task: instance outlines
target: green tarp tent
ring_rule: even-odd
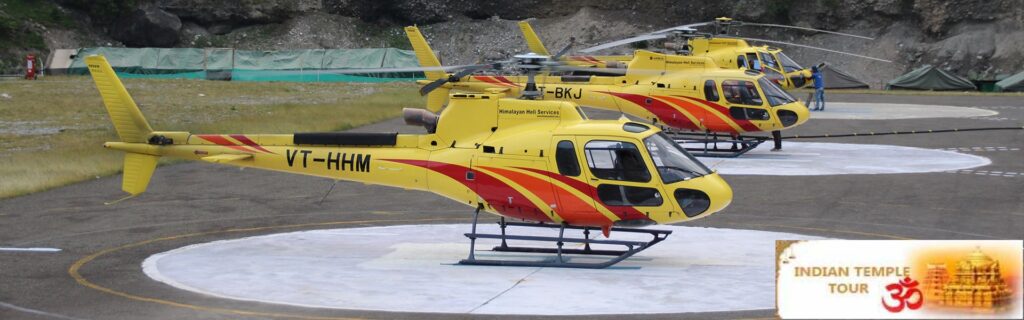
[[[969,80],[930,65],[925,66],[905,74],[888,82],[886,90],[934,90],[938,91],[947,90],[977,90],[976,86]]]
[[[826,90],[827,89],[865,89],[869,88],[869,85],[850,74],[832,65],[826,64],[821,70],[823,77]]]
[[[399,68],[413,68],[420,67],[413,51],[390,48],[348,49],[325,49],[258,51],[223,48],[101,48],[81,48],[67,70],[68,74],[89,74],[83,58],[93,54],[105,56],[120,76],[127,78],[191,78],[219,80],[248,81],[336,82],[379,82],[422,78],[422,73],[415,72],[373,73],[354,74],[347,72],[356,69]],[[347,73],[338,73],[343,69]]]
[[[996,91],[1003,91],[1020,92],[1024,91],[1024,72],[1022,72],[1006,78],[1002,80],[995,83],[995,87]]]

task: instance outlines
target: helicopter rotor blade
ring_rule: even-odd
[[[747,22],[743,22],[742,26],[757,26],[779,28],[799,29],[800,30],[810,31],[829,34],[844,36],[858,38],[868,40],[875,40],[875,38],[864,36],[852,34],[826,30],[804,27],[777,24],[755,23]]]
[[[665,34],[646,34],[611,42],[596,46],[580,50],[580,52],[587,53],[605,49],[636,42],[659,39],[663,39],[667,37],[667,33]]]
[[[840,54],[852,56],[860,58],[878,61],[882,62],[893,63],[893,61],[862,55],[846,52],[835,50],[812,46],[780,41],[752,38],[740,38],[745,40],[786,45],[804,48],[817,50]]]
[[[709,25],[715,23],[714,21],[707,21],[709,22],[704,22],[682,25],[670,28],[659,30],[647,34],[664,34],[674,32],[680,32],[691,31],[691,29]]]
[[[453,74],[447,77],[436,80],[421,87],[419,91],[421,95],[425,95],[449,82],[454,82],[478,71],[489,69],[501,69],[506,64],[513,62],[514,61],[501,61],[487,64],[471,65],[461,68]]]
[[[446,82],[456,81],[461,78],[480,70],[485,69],[486,66],[474,66],[472,67],[468,67],[457,72],[453,74],[448,77],[438,79],[428,84],[421,87],[419,91],[421,95],[426,95],[437,88],[443,86]]]
[[[554,56],[551,59],[556,61],[558,60],[564,55],[569,52],[569,51],[575,43],[576,40],[575,37],[570,37],[570,39],[569,43]]]

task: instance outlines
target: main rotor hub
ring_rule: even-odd
[[[542,68],[544,66],[551,65],[553,61],[550,56],[542,55],[530,52],[531,53],[515,55],[514,58],[518,67],[522,69],[535,70]]]

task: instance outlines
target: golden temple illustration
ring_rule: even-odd
[[[946,264],[942,263],[935,264],[929,263],[927,266],[927,270],[926,277],[923,283],[924,285],[924,293],[925,301],[942,301],[944,294],[944,288],[949,279],[949,276]]]
[[[999,261],[995,260],[977,249],[958,261],[954,275],[949,276],[945,263],[929,264],[925,281],[925,294],[926,300],[933,301],[945,306],[986,310],[1000,310],[1009,304],[1012,293],[1001,274]]]

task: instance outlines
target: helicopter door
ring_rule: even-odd
[[[559,183],[554,186],[558,201],[558,211],[565,219],[570,220],[577,224],[598,225],[605,225],[609,219],[603,217],[600,213],[595,211],[595,201],[596,193],[590,188],[580,188],[588,184],[587,178],[582,169],[585,164],[575,139],[571,136],[554,136],[552,142],[555,152],[552,166],[552,174]]]
[[[671,112],[671,119],[660,119],[673,127],[698,131],[703,131],[706,127],[706,123],[708,115],[706,109],[694,106],[688,100],[681,97],[702,99],[700,83],[695,81],[677,81],[673,83],[656,83],[654,88],[651,88],[650,92],[652,96],[668,96],[671,98],[663,99],[672,110],[676,110],[679,112]]]
[[[557,204],[550,178],[526,173],[532,170],[548,171],[547,163],[543,161],[506,158],[500,155],[492,156],[474,156],[471,162],[472,171],[475,175],[471,183],[472,187],[481,199],[486,202],[489,208],[505,216],[533,221],[553,221]]]
[[[654,167],[641,150],[639,141],[625,141],[618,138],[598,137],[578,137],[577,141],[582,143],[585,166],[582,171],[588,182],[593,188],[595,195],[594,201],[601,207],[606,208],[621,220],[620,224],[632,224],[642,225],[648,223],[650,212],[666,212],[674,210],[671,201],[665,201],[662,186],[656,173],[648,169]]]

